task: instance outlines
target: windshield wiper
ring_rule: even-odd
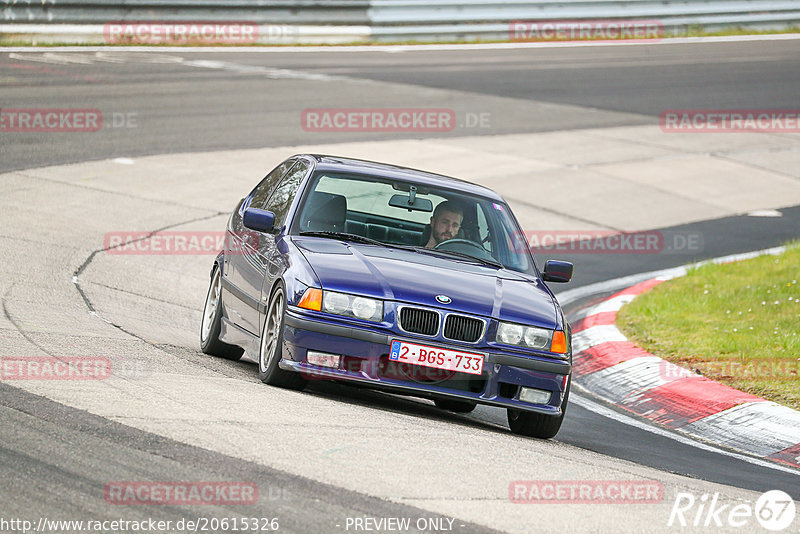
[[[504,265],[498,261],[482,258],[461,252],[446,250],[440,250],[418,247],[417,250],[422,251],[437,253],[455,256],[479,262],[483,264],[497,268],[504,268]]]
[[[346,240],[366,244],[370,244],[390,248],[399,248],[397,249],[416,251],[415,247],[403,245],[387,243],[371,238],[351,233],[331,231],[304,231],[299,233],[299,235],[304,236],[322,237]]]

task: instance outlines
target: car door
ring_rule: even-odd
[[[255,232],[245,229],[241,252],[238,256],[234,255],[235,261],[235,279],[246,294],[247,306],[243,307],[242,320],[242,327],[255,334],[260,334],[260,325],[269,296],[268,294],[262,295],[262,287],[271,287],[271,282],[281,273],[283,263],[276,245],[285,234],[284,226],[289,209],[310,165],[301,159],[292,166],[272,193],[263,208],[275,214],[275,233]]]
[[[255,292],[250,286],[248,281],[251,277],[255,260],[255,252],[253,245],[260,237],[259,233],[251,231],[243,226],[243,215],[246,208],[251,207],[264,209],[270,197],[290,168],[296,163],[296,159],[290,158],[273,169],[239,204],[229,220],[226,234],[223,273],[223,302],[226,317],[238,326],[247,330],[254,334],[258,334],[258,309],[260,297],[260,284]]]

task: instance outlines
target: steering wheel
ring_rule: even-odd
[[[454,238],[439,243],[432,249],[437,250],[452,250],[456,252],[463,252],[483,259],[496,261],[489,251],[486,250],[482,245],[471,240],[460,238]],[[464,248],[473,249],[471,250],[464,250]]]
[[[481,245],[473,241],[467,239],[459,238],[453,238],[439,243],[433,247],[436,251],[441,248],[445,248],[445,245],[456,245],[465,244],[477,248],[483,252],[487,252]]]

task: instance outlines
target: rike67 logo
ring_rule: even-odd
[[[780,490],[770,490],[761,495],[754,504],[748,502],[720,504],[719,493],[704,494],[698,498],[691,493],[681,492],[677,494],[666,526],[691,527],[727,527],[741,528],[748,532],[752,532],[757,524],[770,531],[781,531],[792,525],[796,512],[795,504],[791,496]]]

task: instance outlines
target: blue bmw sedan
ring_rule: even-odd
[[[215,258],[201,326],[201,348],[207,354],[239,360],[245,352],[257,361],[260,380],[274,386],[302,389],[310,379],[335,380],[432,399],[439,408],[465,414],[481,404],[506,408],[511,432],[541,438],[554,437],[560,428],[568,402],[572,364],[570,328],[555,297],[545,282],[569,282],[573,264],[551,260],[539,271],[522,232],[506,201],[489,189],[450,177],[381,163],[321,155],[296,155],[279,164],[237,205],[228,222],[224,250]]]

